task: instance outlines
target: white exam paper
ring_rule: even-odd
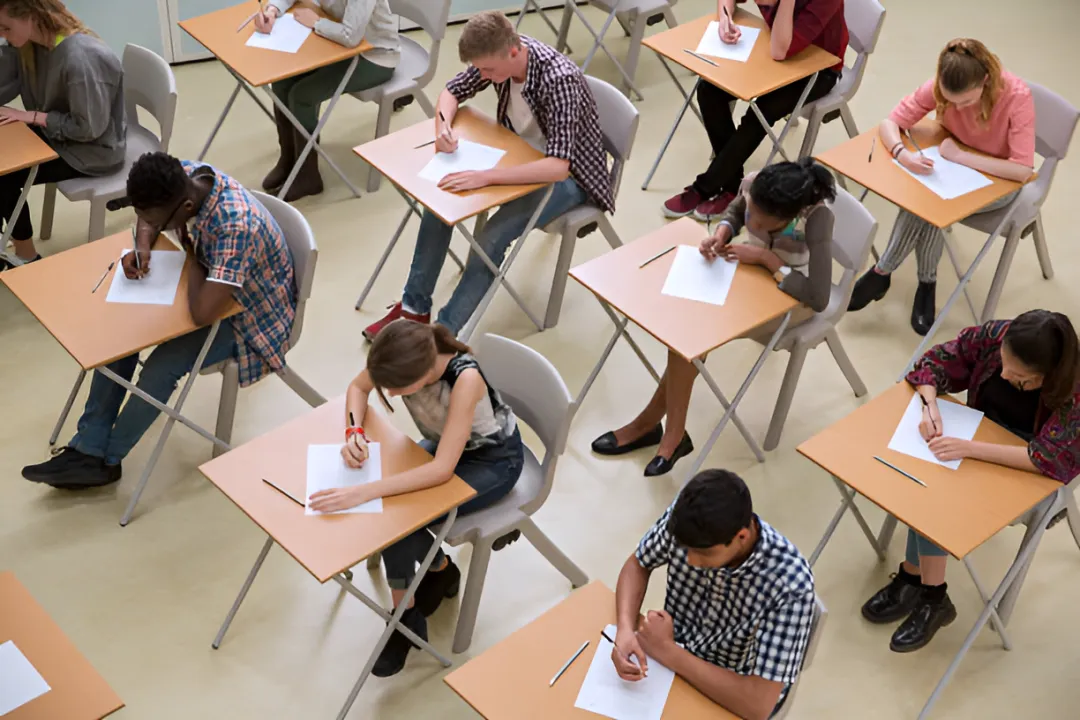
[[[613,644],[600,636],[592,661],[576,700],[575,707],[617,720],[660,720],[674,679],[674,673],[651,657],[647,658],[647,675],[643,679],[631,682],[622,680],[618,675],[611,659]],[[608,625],[605,630],[609,636],[614,638],[617,631],[616,625]]]
[[[297,22],[292,14],[286,14],[277,18],[269,35],[255,31],[246,42],[246,46],[294,54],[298,52],[304,43],[312,33],[312,29]]]
[[[927,175],[919,175],[910,171],[894,159],[894,163],[937,195],[946,200],[954,199],[992,184],[991,180],[978,171],[958,163],[942,158],[938,145],[924,150],[922,154],[934,163],[933,171]]]
[[[48,684],[12,641],[0,643],[0,717],[24,705],[51,690]]]
[[[113,272],[113,278],[106,300],[107,302],[136,304],[173,305],[186,258],[186,252],[152,250],[149,273],[141,279],[133,280],[127,278],[121,266],[122,258],[132,251],[125,248]]]
[[[346,466],[341,456],[341,444],[314,444],[308,446],[307,463],[306,497],[304,501],[309,502],[312,494],[322,490],[350,487],[382,480],[381,455],[380,443],[368,443],[369,457],[361,469],[353,469]],[[360,505],[332,513],[316,512],[305,504],[305,515],[369,513],[381,513],[383,509],[383,499],[379,498]]]
[[[959,468],[962,460],[943,462],[938,460],[930,450],[928,444],[922,437],[919,431],[923,410],[922,402],[916,393],[911,399],[888,446],[892,450],[923,460],[955,470]],[[964,405],[941,400],[937,404],[940,412],[943,436],[968,440],[972,439],[985,413]]]
[[[462,139],[458,141],[458,149],[453,153],[447,153],[435,152],[434,156],[420,172],[418,176],[433,183],[437,183],[450,173],[469,171],[480,171],[494,168],[505,154],[503,150]]]
[[[719,257],[713,260],[706,259],[697,247],[681,245],[676,248],[676,255],[662,290],[662,294],[716,305],[723,305],[727,298],[738,263]]]
[[[712,21],[707,28],[696,50],[698,54],[745,63],[749,58],[760,32],[759,28],[740,26],[741,34],[739,41],[734,44],[727,44],[722,41],[719,35],[719,21]]]

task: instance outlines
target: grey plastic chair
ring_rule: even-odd
[[[253,195],[276,220],[283,233],[293,259],[297,289],[297,303],[294,321],[289,341],[289,350],[294,349],[298,344],[302,330],[306,303],[311,294],[318,255],[318,250],[313,233],[306,219],[297,209],[277,198],[260,192],[251,191]],[[215,436],[227,443],[231,441],[239,384],[239,368],[235,359],[230,359],[203,369],[200,374],[206,375],[220,372],[223,376]],[[286,366],[278,376],[307,403],[313,407],[323,404],[327,401],[290,367]],[[214,444],[213,457],[220,455],[224,450],[220,445]]]
[[[178,96],[175,77],[168,63],[154,52],[140,46],[128,44],[125,48],[122,60],[124,71],[124,87],[127,127],[127,142],[124,165],[111,175],[72,179],[45,186],[40,237],[43,241],[51,238],[57,189],[71,202],[89,201],[91,206],[87,240],[92,241],[105,237],[106,203],[126,197],[127,178],[135,161],[144,154],[158,151],[167,152],[173,130]],[[139,123],[137,107],[145,109],[160,125],[160,137]]]
[[[845,65],[841,78],[829,93],[817,100],[804,105],[800,116],[808,119],[808,125],[798,157],[807,157],[812,154],[821,125],[827,115],[838,112],[848,136],[852,138],[858,135],[858,130],[848,104],[861,85],[868,61],[876,46],[886,15],[885,9],[878,0],[846,0],[845,5],[845,19],[849,32],[849,45],[856,53],[855,62],[849,67]]]
[[[973,215],[963,220],[962,225],[990,234],[1014,204],[1016,208],[1010,223],[1002,232],[1006,239],[981,315],[981,323],[993,319],[1019,240],[1033,234],[1034,243],[1044,279],[1053,278],[1053,270],[1045,238],[1041,215],[1041,206],[1047,198],[1058,163],[1066,157],[1080,115],[1080,111],[1059,95],[1038,84],[1028,81],[1036,109],[1036,152],[1044,158],[1038,169],[1038,178],[1024,187],[1010,206],[999,210]]]
[[[555,219],[544,228],[544,232],[561,234],[560,249],[544,323],[545,329],[554,327],[559,319],[569,272],[579,234],[583,237],[598,229],[613,249],[621,246],[622,242],[604,210],[588,202]],[[585,76],[596,101],[605,150],[612,159],[610,174],[613,192],[617,196],[625,166],[631,154],[639,123],[639,113],[629,99],[609,84],[592,76]]]
[[[447,29],[451,0],[388,0],[391,12],[416,24],[433,39],[429,50],[404,34],[400,35],[401,53],[400,60],[391,79],[381,85],[350,94],[361,101],[377,103],[379,107],[376,128],[375,139],[388,134],[395,100],[412,96],[430,119],[434,117],[435,109],[429,98],[422,91],[432,80],[437,70],[439,51]],[[381,174],[370,168],[367,186],[368,193],[377,191],[381,183]]]
[[[828,308],[786,331],[775,346],[776,351],[787,350],[790,356],[763,447],[767,450],[775,449],[779,442],[807,354],[812,349],[825,342],[856,396],[861,397],[867,393],[867,389],[843,348],[836,327],[845,314],[858,274],[866,263],[877,232],[877,222],[868,210],[853,196],[841,188],[837,188],[837,199],[830,205],[835,217],[832,250],[834,261],[841,265],[843,272],[839,281],[832,286]],[[771,334],[757,334],[753,339],[762,344],[768,341]]]
[[[788,714],[793,705],[796,692],[802,680],[804,672],[810,668],[822,635],[823,629],[828,616],[828,610],[819,597],[815,595],[815,607],[808,645],[803,660],[802,666],[799,675],[789,691],[782,706],[772,716],[771,720],[783,720]]]

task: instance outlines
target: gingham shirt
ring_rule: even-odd
[[[550,46],[523,35],[521,41],[528,51],[528,64],[522,95],[532,111],[541,131],[547,140],[546,155],[569,161],[571,175],[594,204],[608,212],[615,212],[611,181],[595,100],[582,72],[577,65]],[[461,103],[493,84],[483,78],[475,67],[470,66],[447,83],[447,89]],[[508,114],[512,83],[508,80],[495,86],[498,96],[497,121],[509,129],[514,130]]]
[[[285,358],[296,310],[296,292],[293,260],[281,230],[274,218],[248,191],[232,178],[205,165],[184,161],[183,166],[190,176],[203,167],[215,174],[213,187],[196,215],[185,230],[194,245],[199,262],[206,268],[208,280],[235,286],[234,297],[244,310],[230,319],[236,341],[240,386],[250,385],[269,373],[285,368]]]
[[[665,609],[673,617],[675,641],[699,658],[742,675],[754,675],[789,686],[797,679],[809,640],[815,606],[814,581],[808,563],[793,544],[766,523],[755,517],[759,527],[759,538],[750,556],[736,568],[701,569],[687,563],[687,549],[678,545],[667,529],[670,507],[641,540],[636,555],[642,567],[650,571],[668,564]]]

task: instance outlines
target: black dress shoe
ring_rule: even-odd
[[[591,446],[593,452],[602,455],[611,456],[624,454],[643,448],[658,445],[662,439],[663,435],[662,425],[658,423],[653,429],[641,437],[624,445],[618,445],[614,432],[608,432],[594,440]]]
[[[458,567],[447,557],[448,565],[440,571],[429,570],[422,579],[415,594],[415,607],[426,617],[431,615],[437,610],[443,599],[449,599],[457,596],[460,586],[461,573]]]
[[[890,583],[878,591],[862,606],[861,611],[863,617],[873,624],[886,624],[898,621],[910,614],[917,604],[922,594],[919,578],[902,572],[892,574]]]
[[[58,489],[75,490],[99,487],[120,481],[122,473],[120,464],[107,466],[102,459],[88,455],[66,446],[57,454],[46,462],[24,467],[22,471],[23,477],[33,482],[43,483]]]
[[[670,459],[657,455],[653,459],[646,467],[644,471],[644,476],[649,477],[664,475],[671,471],[678,460],[694,451],[694,448],[690,436],[685,433],[682,439],[676,448]]]
[[[371,674],[377,677],[387,677],[396,674],[403,668],[409,652],[415,645],[399,631],[395,630],[389,639],[373,666]],[[403,613],[401,623],[411,630],[424,641],[428,640],[426,619],[418,608],[414,606]]]
[[[854,286],[848,308],[849,312],[857,311],[862,309],[872,302],[882,299],[886,294],[891,284],[891,276],[887,274],[881,274],[871,268],[858,279]]]
[[[936,283],[925,283],[920,281],[914,299],[911,318],[911,325],[917,334],[924,336],[928,333],[934,322],[936,315]]]
[[[928,644],[939,629],[952,623],[958,616],[954,605],[945,593],[940,599],[931,599],[925,592],[909,616],[892,635],[890,649],[895,652],[902,653],[915,651]]]

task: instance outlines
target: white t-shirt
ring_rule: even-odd
[[[508,111],[508,115],[516,133],[530,145],[541,153],[546,154],[546,138],[540,128],[531,109],[521,93],[524,84],[511,80],[510,97]]]

